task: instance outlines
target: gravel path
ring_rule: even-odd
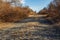
[[[0,29],[0,40],[60,40],[60,29],[56,28],[55,27],[51,25],[43,24],[36,22],[30,22],[28,23],[15,23],[15,26],[14,27],[10,27],[5,29]],[[8,25],[8,24],[7,23],[7,25]]]
[[[60,30],[56,29],[58,28],[54,28],[51,26],[49,26],[45,25],[47,26],[34,25],[29,25],[25,24],[27,25],[23,25],[19,27],[15,27],[3,30],[0,30],[0,40],[59,40],[60,38]]]

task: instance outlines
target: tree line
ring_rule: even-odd
[[[3,22],[15,22],[23,19],[28,17],[30,14],[34,14],[34,11],[27,6],[25,7],[18,6],[12,7],[9,3],[5,2],[3,2],[0,0],[0,21]]]
[[[48,14],[47,15],[46,19],[48,19],[56,22],[57,24],[60,20],[60,0],[54,0],[48,5],[49,6],[42,9],[42,10],[37,13],[39,14],[44,15]]]

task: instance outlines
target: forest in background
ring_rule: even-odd
[[[49,5],[41,10],[37,13],[30,8],[28,7],[30,6],[24,6],[26,7],[18,6],[20,7],[17,6],[13,7],[9,4],[11,3],[5,2],[3,2],[0,0],[0,21],[5,22],[13,22],[26,18],[30,15],[40,14],[41,15],[47,15],[46,19],[52,20],[52,21],[56,22],[56,23],[60,21],[60,0],[53,0],[52,3],[51,1]]]
[[[0,0],[0,21],[3,22],[14,22],[28,17],[29,15],[34,14],[35,14],[35,12],[27,6],[24,7],[20,6],[16,6],[14,7],[9,4],[11,3],[5,2],[4,2]]]
[[[38,14],[43,15],[47,15],[46,18],[47,19],[51,20],[56,23],[59,23],[60,21],[60,0],[52,0],[54,1],[50,2],[50,4],[46,7],[42,9],[42,10],[38,12]]]

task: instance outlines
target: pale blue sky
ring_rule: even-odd
[[[48,4],[53,0],[25,0],[25,4],[23,5],[28,5],[29,7],[35,11],[37,11],[37,12],[47,6],[48,6]]]

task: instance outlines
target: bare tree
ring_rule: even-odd
[[[13,6],[22,6],[22,5],[21,1],[23,0],[3,0],[4,2],[8,2],[9,3]]]

